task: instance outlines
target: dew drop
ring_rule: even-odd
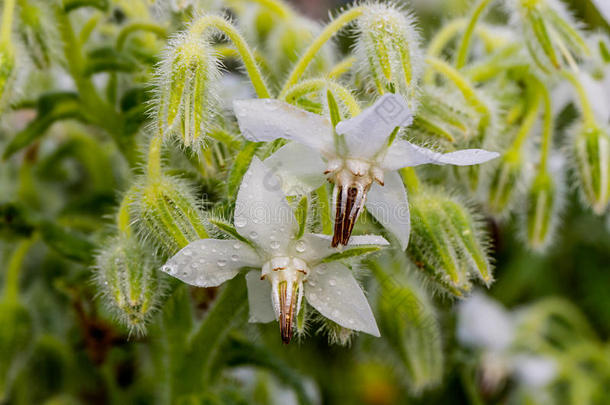
[[[223,267],[226,266],[227,262],[225,259],[219,259],[217,262],[217,264],[219,267]]]
[[[333,278],[332,277],[329,281],[329,285],[334,287],[337,284],[335,279]]]
[[[280,246],[280,242],[275,240],[270,243],[270,247],[275,250],[276,248],[277,250]]]
[[[184,255],[187,256],[192,256],[193,253],[192,250],[188,249],[185,249],[183,252]]]
[[[190,267],[194,269],[198,268],[198,264],[196,263],[191,263]]]
[[[239,258],[237,254],[236,256],[235,254],[231,256],[231,260],[234,262],[238,261]]]
[[[299,240],[296,244],[296,246],[295,248],[297,252],[302,253],[306,250],[306,245],[304,241],[303,240]]]
[[[317,295],[315,293],[311,293],[310,295],[309,293],[309,297],[311,300],[315,300],[317,297]]]
[[[354,320],[350,318],[349,320],[348,318],[348,322],[349,324],[353,324],[356,322]]]
[[[255,231],[251,231],[249,235],[251,239],[257,239],[258,237],[258,233]]]
[[[240,217],[236,217],[234,221],[235,226],[238,228],[242,228],[247,225],[247,220],[244,218]]]
[[[233,246],[233,247],[235,250],[239,250],[241,248],[241,244],[239,243],[235,243]]]

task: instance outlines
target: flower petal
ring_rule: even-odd
[[[333,130],[330,121],[324,117],[301,109],[281,101],[272,99],[252,99],[248,100],[234,100],[233,107],[243,136],[247,139],[253,141],[271,141],[279,138],[283,138],[296,141],[317,150],[329,152],[333,151]]]
[[[394,94],[386,94],[378,99],[374,104],[355,117],[338,123],[336,127],[337,134],[345,135],[345,141],[352,156],[361,157],[371,157],[386,145],[388,138],[396,127],[411,125],[413,118],[413,114],[402,96]]]
[[[431,163],[439,165],[451,164],[452,165],[463,166],[479,164],[501,156],[496,152],[492,152],[480,149],[467,149],[443,154],[410,143],[404,140],[396,140],[389,149],[382,163],[382,167],[386,170],[395,170],[405,167],[412,167],[424,164]]]
[[[406,191],[400,175],[395,171],[391,171],[385,173],[384,186],[374,183],[369,191],[365,205],[369,213],[397,238],[400,243],[402,250],[406,249],[409,241],[410,229],[410,214]]]
[[[202,287],[215,287],[237,275],[242,267],[251,266],[261,266],[261,261],[257,253],[248,245],[240,241],[232,240],[203,239],[192,242],[167,261],[161,270],[191,285]]]
[[[311,148],[296,142],[291,142],[281,148],[264,161],[265,165],[271,169],[280,178],[282,189],[286,195],[298,195],[307,193],[316,189],[326,182],[326,178],[323,174],[326,168],[319,152]]]
[[[593,3],[597,8],[600,13],[605,19],[609,24],[610,22],[610,3],[606,0],[593,0]]]
[[[378,337],[380,334],[372,311],[362,290],[349,269],[340,263],[335,262],[319,265],[312,269],[305,285],[305,296],[308,302],[325,317],[346,328],[364,332]]]
[[[246,275],[246,279],[248,292],[249,312],[249,322],[256,322],[265,323],[273,321],[276,319],[274,309],[273,311],[271,296],[271,284],[266,280],[261,280],[261,272],[258,270],[253,270]]]
[[[284,252],[293,235],[298,231],[298,225],[293,212],[282,191],[279,178],[255,156],[248,170],[244,176],[237,197],[234,215],[234,222],[237,232],[244,237],[252,241],[262,249],[268,252],[279,253]]]
[[[331,247],[332,235],[316,234],[309,233],[304,235],[300,240],[296,242],[292,255],[297,256],[306,262],[314,263],[341,251],[337,248]],[[381,236],[375,235],[356,235],[351,237],[346,247],[343,247],[344,250],[350,247],[365,245],[378,245],[382,246],[389,245],[389,242]]]

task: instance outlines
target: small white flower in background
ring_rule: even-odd
[[[459,303],[458,312],[458,324],[457,335],[460,342],[468,346],[481,347],[491,351],[498,352],[506,350],[512,342],[514,337],[515,327],[514,323],[508,311],[495,301],[480,293],[473,293],[471,297]]]
[[[531,388],[542,388],[548,384],[557,376],[558,368],[556,362],[552,359],[544,356],[532,355],[517,355],[512,360],[512,366],[517,379],[523,384]]]
[[[280,179],[256,157],[244,177],[237,196],[234,223],[241,240],[202,239],[191,243],[180,251],[163,266],[162,270],[189,284],[202,287],[215,287],[234,277],[245,267],[253,267],[262,270],[251,270],[246,276],[251,322],[268,322],[279,319],[282,339],[287,344],[292,336],[293,320],[299,312],[303,298],[325,317],[346,328],[380,336],[373,314],[364,294],[351,272],[346,266],[337,262],[327,262],[338,250],[330,248],[330,236],[301,232],[293,211],[281,189]],[[380,236],[366,235],[352,238],[350,245],[388,245],[387,241]]]
[[[267,99],[239,100],[234,102],[234,108],[241,131],[247,139],[255,141],[271,141],[280,138],[296,141],[284,146],[266,161],[268,165],[280,169],[287,186],[299,181],[301,186],[311,190],[323,184],[324,176],[335,185],[333,196],[335,211],[335,226],[332,246],[344,245],[348,243],[355,222],[365,203],[368,211],[387,229],[396,236],[404,250],[408,244],[410,229],[410,219],[406,191],[397,169],[429,163],[441,165],[470,165],[482,163],[499,156],[498,153],[477,149],[464,150],[443,154],[415,145],[402,139],[395,139],[397,128],[411,125],[412,113],[402,96],[387,93],[357,116],[338,123],[335,129],[327,118],[303,110],[279,100]]]

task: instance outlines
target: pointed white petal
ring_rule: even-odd
[[[202,287],[215,287],[232,278],[239,273],[240,268],[248,266],[261,266],[261,261],[257,253],[248,245],[240,241],[232,240],[203,239],[192,242],[167,261],[161,270],[191,285]]]
[[[596,6],[600,13],[606,20],[609,24],[610,22],[610,2],[607,0],[593,0],[593,4]]]
[[[340,263],[335,262],[320,265],[312,269],[305,285],[305,296],[308,302],[325,317],[342,326],[353,330],[362,331],[378,337],[380,334],[373,313],[363,292],[349,269]]]
[[[329,120],[322,116],[308,112],[281,101],[272,99],[251,99],[249,100],[235,100],[233,105],[240,129],[245,138],[252,141],[270,141],[280,138],[293,140],[318,150],[332,151],[333,141],[333,133],[332,126]]]
[[[293,256],[298,256],[303,260],[310,263],[314,263],[321,260],[330,255],[341,252],[338,248],[331,247],[332,235],[314,234],[309,233],[304,235],[293,247]],[[385,246],[390,244],[383,236],[374,235],[352,235],[347,246],[342,248],[344,250],[350,247],[365,245],[374,245]]]
[[[284,146],[264,161],[265,165],[271,169],[280,178],[282,189],[286,195],[298,195],[307,193],[316,189],[326,182],[326,178],[323,174],[326,168],[319,152],[311,148],[296,142],[291,142]]]
[[[367,200],[365,204],[369,213],[397,238],[400,243],[402,250],[406,249],[409,241],[410,229],[410,214],[406,191],[400,175],[395,171],[385,172],[385,181],[384,186],[374,183],[368,193]]]
[[[262,249],[269,252],[276,253],[284,252],[293,235],[297,232],[298,226],[292,209],[287,202],[278,177],[256,157],[254,157],[248,170],[244,176],[237,197],[234,215],[234,222],[237,232],[244,237],[252,241]]]
[[[473,165],[483,163],[499,156],[498,152],[492,152],[480,149],[471,149],[461,150],[444,154],[440,153],[415,145],[403,140],[396,140],[389,149],[382,163],[383,168],[387,170],[395,170],[405,167],[412,167],[430,163],[440,165],[450,164],[460,166]]]
[[[261,271],[257,270],[253,270],[246,275],[246,279],[248,292],[249,314],[249,322],[256,322],[265,323],[270,322],[276,319],[271,300],[271,283],[267,280],[261,280]]]
[[[388,138],[396,127],[411,125],[413,118],[412,113],[403,97],[395,94],[386,94],[380,98],[371,106],[355,117],[341,122],[337,124],[336,129],[338,134],[345,135],[345,139],[349,150],[353,156],[362,157],[370,157],[377,153],[381,148],[385,146]]]

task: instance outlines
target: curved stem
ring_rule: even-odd
[[[478,21],[486,7],[490,4],[491,0],[480,0],[479,4],[475,8],[467,26],[458,49],[456,60],[456,68],[461,69],[465,64],[467,59],[471,41],[474,30]]]
[[[335,34],[347,25],[362,15],[366,8],[365,6],[357,6],[341,14],[324,29],[307,49],[295,65],[284,85],[280,93],[280,97],[281,99],[291,86],[297,83],[315,56],[325,43]]]
[[[155,24],[151,23],[136,22],[129,24],[122,29],[117,37],[116,44],[117,49],[120,50],[123,48],[125,42],[129,35],[135,32],[142,31],[149,32],[153,33],[162,38],[166,37],[167,33],[165,29]]]
[[[3,296],[2,298],[9,301],[13,301],[17,299],[19,290],[19,275],[23,266],[23,262],[27,253],[38,237],[34,234],[29,238],[21,241],[14,251],[10,259],[7,269],[4,282]]]
[[[246,0],[252,3],[256,3],[265,8],[275,13],[283,19],[287,19],[293,16],[292,10],[286,5],[279,1],[275,0]]]
[[[541,96],[536,83],[529,79],[529,86],[528,90],[529,94],[527,106],[527,111],[514,141],[510,150],[519,151],[530,133],[537,119],[541,100]]]
[[[463,95],[467,102],[468,102],[488,120],[490,116],[490,111],[483,101],[479,98],[471,84],[454,68],[445,62],[439,59],[431,57],[427,57],[426,61],[431,67],[453,82]]]
[[[214,28],[224,33],[235,46],[241,57],[251,82],[257,94],[261,98],[270,98],[271,96],[261,72],[255,60],[253,53],[242,36],[233,25],[223,18],[218,16],[209,15],[201,18],[192,25],[189,31],[190,35],[197,37],[203,35],[207,29]]]
[[[358,102],[348,89],[333,81],[326,79],[310,79],[291,87],[284,95],[283,99],[290,102],[306,94],[314,92],[322,89],[327,88],[337,95],[347,108],[352,116],[358,115],[361,111],[361,109]]]
[[[584,122],[585,127],[590,128],[596,128],[597,126],[595,117],[590,102],[588,98],[585,90],[580,81],[574,73],[567,72],[563,72],[564,77],[565,77],[570,81],[577,93],[581,106],[581,110]]]
[[[0,43],[4,46],[11,47],[11,35],[13,18],[13,14],[15,6],[15,0],[4,0],[4,4],[2,16],[2,25],[0,33]]]
[[[409,193],[418,193],[420,186],[420,182],[418,177],[413,167],[407,167],[400,169],[400,174],[405,185]]]
[[[328,74],[328,77],[332,79],[337,79],[348,71],[352,67],[356,60],[356,58],[351,56],[344,59],[338,63],[332,68]]]

